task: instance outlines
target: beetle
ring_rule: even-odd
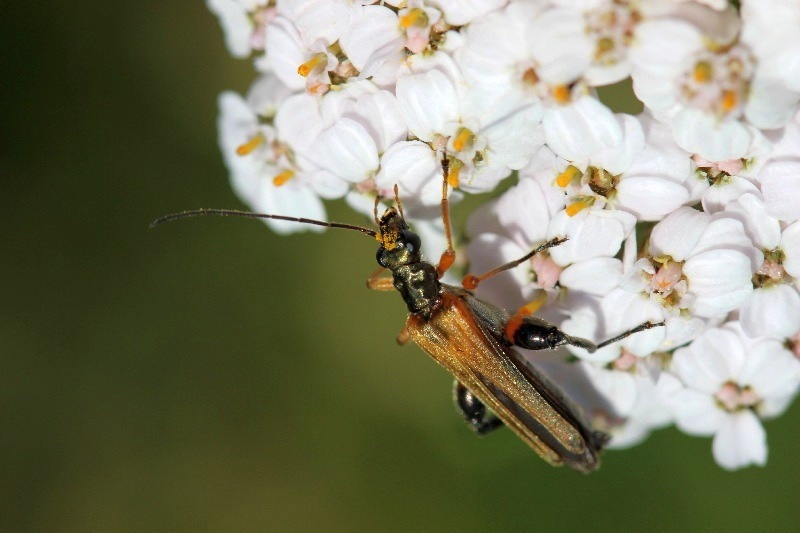
[[[397,342],[404,344],[411,340],[454,376],[454,402],[469,426],[478,434],[486,434],[504,425],[510,428],[541,457],[553,466],[566,465],[586,474],[600,465],[599,453],[610,438],[605,433],[593,430],[579,409],[554,385],[523,358],[513,347],[535,350],[554,349],[566,345],[581,347],[591,352],[638,332],[665,325],[660,323],[647,322],[600,343],[569,335],[554,325],[534,316],[532,305],[512,313],[477,298],[472,292],[481,281],[518,265],[539,253],[565,242],[567,238],[555,238],[538,246],[522,257],[479,276],[467,275],[460,287],[444,283],[440,279],[455,261],[448,198],[448,159],[442,161],[443,178],[441,207],[447,242],[447,247],[436,266],[422,259],[420,237],[411,230],[405,218],[395,185],[395,204],[378,216],[379,197],[375,202],[374,216],[378,231],[360,226],[302,218],[223,209],[202,209],[166,215],[152,222],[151,227],[170,221],[193,216],[214,215],[281,220],[358,231],[376,239],[380,245],[375,256],[380,267],[368,278],[367,285],[371,290],[398,291],[406,304],[409,315]],[[387,269],[392,277],[382,276]]]

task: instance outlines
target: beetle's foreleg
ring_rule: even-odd
[[[476,397],[463,385],[458,381],[454,381],[454,400],[457,407],[462,414],[469,425],[477,434],[482,435],[486,434],[494,430],[503,425],[502,421],[492,414],[488,413],[484,404]]]
[[[367,287],[372,290],[383,291],[391,291],[395,289],[392,277],[381,277],[381,274],[387,269],[384,267],[380,267],[372,273],[367,280]]]
[[[396,341],[398,345],[402,346],[408,343],[411,339],[411,335],[407,327],[408,326],[404,326],[400,333],[396,336]]]

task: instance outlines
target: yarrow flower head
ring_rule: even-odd
[[[460,268],[466,273],[484,273],[525,256],[517,266],[469,287],[480,297],[513,311],[537,313],[571,336],[597,340],[611,338],[646,321],[666,323],[591,351],[576,345],[557,352],[524,354],[582,406],[596,428],[611,435],[610,448],[630,447],[671,422],[688,434],[713,436],[713,458],[726,469],[767,461],[766,435],[760,421],[783,413],[800,388],[800,32],[800,3],[769,1],[471,0],[348,1],[344,0],[208,0],[209,9],[220,18],[227,48],[236,58],[251,58],[257,75],[246,96],[227,91],[220,96],[219,142],[235,193],[254,211],[326,220],[325,201],[343,199],[359,214],[369,216],[397,192],[429,258],[438,257],[445,245],[441,207],[443,185],[452,203],[472,194],[480,204],[463,229],[455,227]],[[620,82],[631,83],[643,113],[621,114],[598,95],[598,88]],[[265,221],[274,231],[285,233],[322,228],[279,220]],[[527,252],[546,242],[566,238],[565,242],[530,257]]]

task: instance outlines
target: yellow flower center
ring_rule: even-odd
[[[713,74],[713,69],[711,63],[707,61],[699,61],[695,66],[692,73],[694,80],[699,83],[707,83],[711,81]]]
[[[291,170],[286,170],[273,177],[273,185],[277,187],[284,185],[284,184],[295,176],[295,172]]]
[[[562,173],[560,173],[556,179],[556,184],[560,187],[565,187],[575,180],[579,180],[582,175],[581,171],[573,165],[569,165]]]
[[[423,28],[428,25],[428,17],[426,12],[420,8],[413,8],[399,18],[399,24],[401,28],[406,29],[412,26],[423,27]]]
[[[260,145],[264,142],[265,138],[260,132],[246,142],[237,147],[236,151],[237,155],[242,156],[250,154],[254,150]]]
[[[321,52],[316,54],[315,54],[307,61],[299,66],[297,71],[300,76],[306,77],[321,63],[324,61],[327,63],[327,55]]]

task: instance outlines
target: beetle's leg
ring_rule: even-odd
[[[525,306],[507,322],[505,331],[506,342],[530,350],[552,349],[565,345],[572,345],[585,349],[592,354],[598,349],[623,339],[635,333],[658,327],[665,326],[664,322],[655,323],[648,321],[607,340],[597,344],[587,339],[571,336],[560,330],[554,325],[543,320],[525,313]]]
[[[400,333],[397,335],[396,340],[398,345],[402,346],[408,343],[411,339],[411,335],[407,327],[408,326],[404,326]]]
[[[486,406],[465,387],[457,379],[454,383],[454,400],[458,409],[463,415],[465,419],[470,426],[477,434],[482,435],[486,434],[494,430],[503,425],[502,421],[492,414],[487,413]]]
[[[437,268],[437,275],[440,279],[446,271],[453,265],[456,257],[455,251],[453,246],[451,222],[448,195],[448,182],[450,171],[450,162],[445,153],[441,162],[442,170],[442,195],[441,208],[447,244],[447,248],[441,255]]]
[[[567,237],[557,237],[540,245],[521,257],[497,267],[480,275],[467,274],[462,281],[462,286],[466,289],[473,290],[484,280],[507,270],[514,268],[532,257],[536,254],[566,242]]]
[[[660,327],[665,326],[665,322],[663,321],[656,323],[648,321],[612,338],[599,343],[596,347],[598,349],[623,339],[635,333],[651,329],[656,327]]]
[[[390,291],[395,290],[392,277],[380,277],[381,275],[386,269],[385,267],[378,267],[369,277],[367,281],[367,287],[372,290],[383,291]]]

